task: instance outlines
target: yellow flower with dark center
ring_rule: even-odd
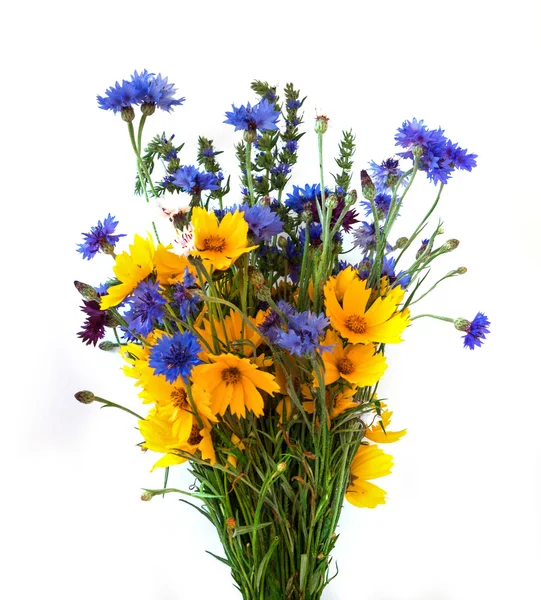
[[[372,290],[366,287],[366,282],[359,280],[352,280],[343,295],[342,304],[338,301],[335,281],[329,280],[324,289],[326,308],[326,313],[329,318],[334,329],[350,342],[355,344],[359,343],[366,344],[371,342],[388,343],[398,343],[402,341],[401,334],[409,322],[397,309],[403,298],[404,291],[400,288],[393,288],[386,297],[379,297],[367,308]]]
[[[263,415],[264,402],[258,388],[272,395],[280,390],[273,375],[259,370],[257,366],[246,359],[228,353],[221,355],[209,355],[209,359],[214,363],[195,366],[192,372],[192,379],[196,384],[204,387],[211,394],[211,408],[214,414],[224,415],[228,407],[232,413],[240,417],[246,417],[246,409],[250,410],[257,416]]]
[[[374,442],[379,443],[392,443],[397,441],[407,433],[406,429],[394,432],[388,429],[393,412],[388,410],[383,410],[381,413],[381,418],[375,420],[371,427],[366,430],[365,437]]]
[[[344,345],[336,332],[329,329],[321,346],[333,346],[329,351],[323,351],[321,356],[325,366],[325,386],[333,383],[342,378],[355,385],[361,387],[374,385],[381,378],[387,367],[385,357],[380,353],[375,355],[375,344],[348,344]]]
[[[362,444],[359,448],[352,462],[351,468],[350,483],[346,495],[346,499],[352,504],[358,507],[374,508],[380,504],[385,504],[385,498],[386,492],[369,481],[390,474],[393,464],[391,455],[386,454],[374,444],[366,445]]]
[[[226,213],[220,223],[213,212],[208,212],[202,208],[196,206],[193,210],[191,222],[193,226],[195,250],[190,251],[192,255],[200,256],[203,260],[215,269],[222,270],[228,269],[242,254],[258,247],[256,246],[248,246],[247,236],[248,232],[248,225],[243,216],[243,212]]]

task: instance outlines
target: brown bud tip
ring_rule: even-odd
[[[228,517],[226,521],[226,527],[228,531],[234,530],[236,526],[236,522],[235,518],[231,517]]]
[[[376,189],[367,171],[362,169],[360,175],[361,179],[361,183],[362,193],[366,200],[373,200],[376,194]]]
[[[95,395],[90,391],[80,391],[76,393],[74,395],[76,399],[80,402],[84,404],[88,404],[92,403],[95,399]]]
[[[278,463],[276,468],[279,473],[281,473],[285,471],[287,467],[287,463],[283,461],[279,463]]]
[[[87,300],[98,300],[99,297],[95,289],[91,285],[75,280],[74,284],[78,292]]]
[[[133,121],[135,117],[135,114],[133,109],[131,105],[127,107],[123,107],[120,112],[121,112],[121,117],[125,122],[129,123]]]
[[[327,131],[329,118],[325,115],[317,115],[316,118],[315,129],[316,133],[320,134],[324,134]]]
[[[148,491],[145,491],[141,496],[141,500],[146,502],[150,501],[153,497],[154,494]]]

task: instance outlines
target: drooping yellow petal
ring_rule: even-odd
[[[386,454],[374,444],[368,445],[362,444],[359,448],[352,462],[351,469],[350,484],[347,491],[346,498],[349,502],[359,507],[373,508],[379,504],[385,503],[385,492],[377,486],[369,482],[369,480],[381,477],[389,474],[393,464],[391,455]]]
[[[377,420],[371,427],[366,430],[365,435],[366,438],[376,443],[394,443],[408,433],[406,429],[398,431],[391,431],[388,429],[391,420],[392,412],[388,410],[383,410],[381,416],[381,420]]]

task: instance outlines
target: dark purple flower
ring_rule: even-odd
[[[87,345],[92,344],[96,346],[97,342],[103,338],[105,334],[105,329],[107,318],[107,312],[100,310],[100,303],[95,300],[83,300],[84,305],[80,308],[87,316],[81,332],[77,332],[77,336],[81,338]]]

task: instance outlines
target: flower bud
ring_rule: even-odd
[[[287,467],[287,463],[283,461],[279,463],[278,463],[276,467],[276,470],[280,473],[284,472],[285,471]]]
[[[325,203],[326,207],[332,210],[337,207],[337,199],[336,195],[332,194],[327,198],[326,197]]]
[[[82,295],[84,299],[89,300],[98,300],[99,296],[94,288],[88,284],[75,280],[74,284],[78,292]]]
[[[236,521],[235,518],[231,517],[230,517],[226,519],[226,527],[228,532],[230,532],[235,529],[236,525]]]
[[[260,289],[266,285],[266,280],[261,271],[250,265],[248,268],[248,277],[250,282],[256,289],[256,290]]]
[[[414,157],[420,159],[424,153],[424,149],[422,146],[416,145],[412,148],[412,152],[414,156]]]
[[[301,221],[307,225],[311,223],[313,219],[313,214],[311,209],[306,209],[301,212],[300,218],[301,216]]]
[[[106,314],[105,322],[105,326],[110,328],[114,328],[120,326],[121,324],[118,319],[118,317],[113,312],[108,310]]]
[[[153,497],[154,495],[153,493],[149,491],[145,491],[141,496],[141,500],[146,502],[150,501]]]
[[[101,242],[100,245],[101,251],[105,254],[111,255],[111,256],[115,257],[114,247],[111,243],[104,241],[106,242]]]
[[[130,123],[134,120],[135,116],[134,110],[133,110],[132,106],[129,106],[121,108],[121,116],[122,120],[128,123]]]
[[[279,237],[277,241],[278,246],[283,250],[285,250],[287,247],[287,241],[285,237]]]
[[[327,131],[329,118],[327,116],[323,115],[317,115],[316,118],[315,129],[316,133],[320,134],[324,134]]]
[[[460,274],[461,275],[466,273],[467,272],[467,268],[463,266],[461,266],[456,270],[458,274]]]
[[[362,193],[365,199],[369,201],[374,200],[376,193],[376,189],[371,179],[366,170],[361,170],[361,175],[360,173],[361,181]]]
[[[440,235],[444,234],[444,230],[442,226],[439,226],[436,232],[436,235]]]
[[[257,137],[257,131],[254,129],[249,129],[244,131],[243,138],[246,143],[251,144],[256,141]]]
[[[405,248],[408,242],[409,241],[407,237],[401,237],[397,239],[397,240],[394,247],[396,249],[400,249]]]
[[[358,197],[357,191],[354,189],[347,193],[345,197],[345,204],[348,208],[356,204]]]
[[[114,350],[114,349],[119,347],[119,344],[109,341],[104,341],[99,344],[99,349],[100,349],[104,351],[109,351]]]
[[[460,331],[468,331],[470,327],[471,323],[469,320],[462,318],[459,318],[455,319],[454,324],[455,328]]]
[[[453,250],[457,248],[459,244],[459,240],[455,239],[450,239],[443,244],[441,248],[444,252],[448,252]]]
[[[88,404],[92,403],[95,399],[95,395],[90,391],[83,390],[85,391],[80,391],[78,392],[74,395],[76,399],[80,402],[84,404]]]
[[[144,102],[141,106],[141,111],[144,116],[150,116],[155,113],[156,105],[157,104],[153,103]]]

